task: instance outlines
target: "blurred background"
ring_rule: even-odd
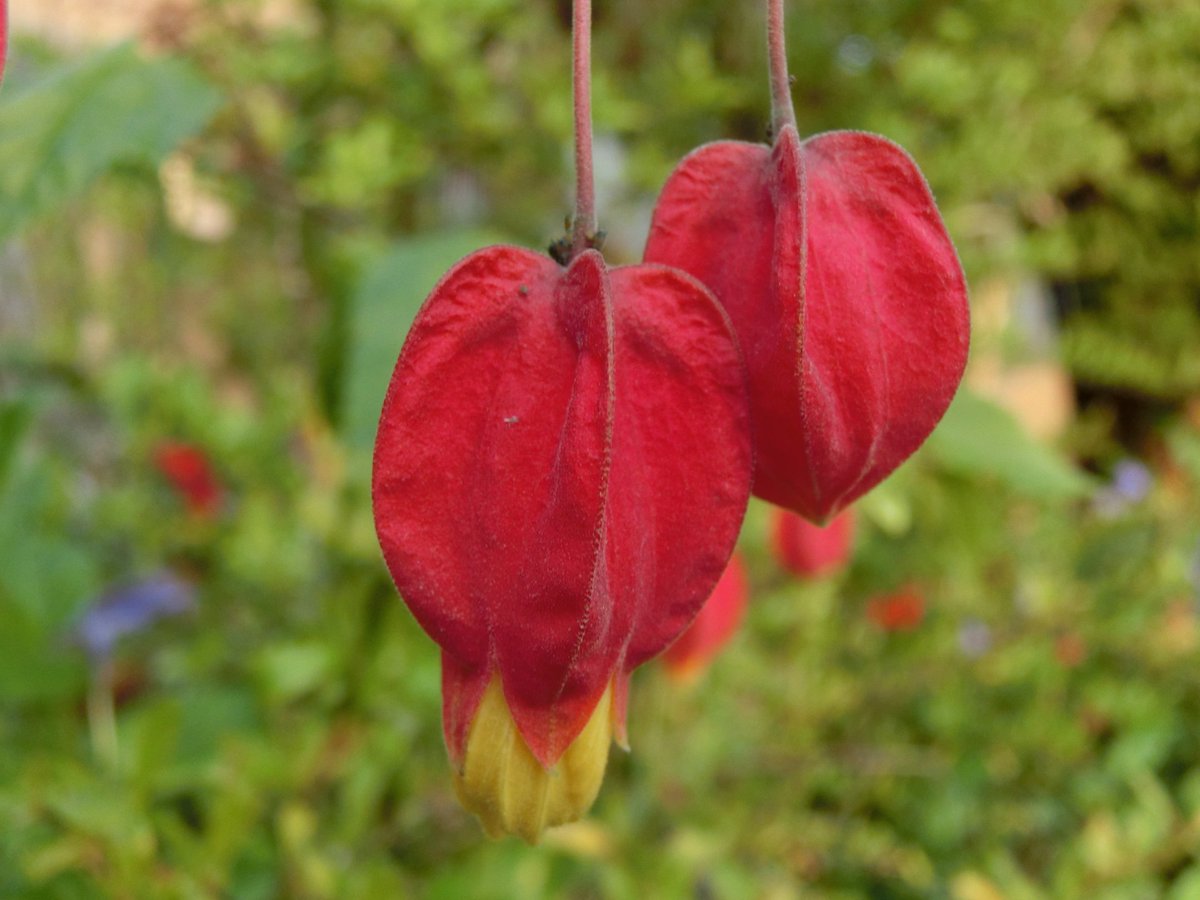
[[[926,448],[857,506],[853,538],[818,575],[789,556],[772,510],[753,503],[740,545],[750,593],[745,620],[725,648],[682,683],[652,663],[633,682],[629,755],[616,749],[593,816],[530,847],[488,840],[453,798],[441,735],[438,654],[396,597],[375,545],[368,495],[370,445],[386,381],[416,307],[457,257],[498,239],[545,248],[571,208],[568,0],[13,0],[12,50],[0,112],[0,898],[698,897],[1200,898],[1200,37],[1200,5],[1190,0],[795,0],[789,4],[789,47],[801,133],[844,127],[881,132],[906,146],[929,178],[969,275],[975,324],[966,387]],[[638,259],[657,188],[685,151],[718,137],[765,140],[769,108],[761,9],[750,0],[606,0],[596,3],[594,80],[600,219],[612,263]]]

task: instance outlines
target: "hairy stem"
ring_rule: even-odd
[[[789,125],[795,128],[796,122],[791,92],[791,85],[787,64],[784,19],[784,0],[767,0],[767,27],[769,66],[772,102],[772,133],[777,135],[785,125]]]
[[[589,247],[596,230],[594,180],[592,154],[592,134],[590,80],[591,0],[573,0],[573,83],[576,199],[572,248],[572,257]]]

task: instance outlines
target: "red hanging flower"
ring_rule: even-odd
[[[921,444],[945,412],[961,377],[967,356],[969,321],[964,275],[929,189],[914,162],[900,147],[876,135],[841,130],[803,140],[789,123],[781,128],[773,147],[727,140],[707,145],[687,156],[667,181],[655,210],[644,259],[679,267],[703,281],[725,306],[739,334],[749,370],[753,429],[756,452],[754,494],[815,521],[825,521],[883,479]]]
[[[218,511],[222,494],[221,485],[214,472],[208,456],[202,448],[190,443],[175,441],[163,441],[153,451],[153,464],[179,495],[191,513],[200,517],[210,517]]]
[[[749,583],[744,564],[736,552],[730,559],[725,571],[694,621],[663,655],[663,661],[669,674],[679,680],[688,681],[698,677],[720,651],[732,638],[741,623],[749,596]]]
[[[772,545],[775,557],[783,568],[800,578],[817,578],[835,573],[845,567],[851,557],[855,528],[855,516],[853,510],[848,508],[839,513],[825,526],[817,525],[787,510],[776,508],[773,512]]]
[[[401,351],[383,407],[374,456],[373,501],[377,532],[391,575],[417,620],[442,649],[445,736],[461,797],[492,832],[514,831],[533,841],[545,826],[577,818],[591,804],[602,777],[610,734],[622,738],[628,673],[667,647],[693,618],[724,571],[750,495],[751,463],[745,375],[726,315],[704,287],[683,273],[650,264],[608,269],[596,250],[584,250],[565,268],[536,253],[501,245],[469,255],[445,276],[424,304]]]
[[[889,594],[873,598],[867,604],[867,615],[871,622],[884,631],[909,631],[915,629],[923,620],[925,612],[925,598],[918,588],[910,586]]]

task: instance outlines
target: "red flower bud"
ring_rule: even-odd
[[[945,412],[961,377],[967,354],[969,323],[964,275],[929,189],[914,162],[901,148],[879,136],[855,132],[832,132],[801,141],[793,126],[784,126],[773,146],[718,141],[688,155],[667,181],[654,213],[645,259],[682,268],[704,282],[724,304],[739,334],[749,373],[756,460],[754,494],[815,521],[826,520],[883,479],[921,444]]]
[[[185,442],[165,441],[156,446],[153,455],[154,465],[180,496],[191,513],[201,517],[210,517],[217,512],[221,498],[221,486],[203,449]]]
[[[852,509],[846,508],[824,526],[815,524],[787,510],[776,508],[773,512],[772,546],[777,560],[783,568],[800,578],[817,578],[835,573],[845,567],[851,556],[855,527],[855,517]]]
[[[925,608],[925,599],[919,589],[910,586],[890,594],[884,595],[871,599],[867,606],[867,616],[876,626],[885,631],[909,631],[915,629],[924,618]]]
[[[594,795],[590,773],[567,799],[538,779],[562,760],[567,773],[586,767],[567,751],[577,739],[606,748],[610,733],[622,737],[626,686],[630,670],[661,652],[690,622],[721,576],[739,530],[749,495],[751,458],[744,368],[727,318],[708,290],[685,274],[660,266],[607,267],[597,251],[583,251],[565,269],[547,258],[517,247],[496,246],[468,255],[444,277],[424,304],[403,347],[384,403],[375,450],[372,492],[377,532],[391,575],[417,620],[442,649],[445,737],[464,799],[492,831],[518,831],[533,840],[544,826],[578,817]],[[547,799],[513,811],[495,779],[534,785]],[[498,762],[493,736],[516,735],[516,753]]]
[[[692,624],[664,653],[663,661],[669,674],[680,680],[687,681],[696,678],[735,634],[744,614],[749,595],[749,582],[741,558],[735,553],[731,558],[724,573]]]

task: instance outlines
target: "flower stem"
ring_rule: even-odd
[[[91,674],[86,707],[92,749],[98,761],[108,770],[115,770],[118,763],[118,740],[115,713],[113,663],[107,659],[95,666]]]
[[[772,101],[772,134],[778,135],[784,126],[797,127],[791,93],[791,85],[787,64],[784,18],[784,8],[785,0],[767,0],[767,27],[769,66]]]
[[[594,179],[593,169],[590,81],[591,0],[573,0],[573,83],[576,201],[571,256],[579,254],[590,246],[596,231]]]

